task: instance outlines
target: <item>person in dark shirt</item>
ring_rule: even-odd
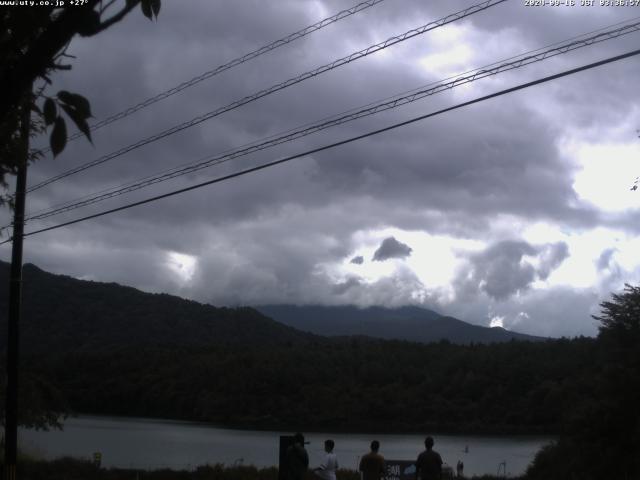
[[[384,457],[378,453],[380,445],[378,441],[374,440],[370,444],[371,451],[362,457],[359,464],[359,470],[362,474],[362,480],[380,480],[385,475],[386,471]]]
[[[428,436],[425,440],[425,450],[418,457],[416,461],[416,480],[440,480],[442,477],[442,460],[440,454],[433,450],[434,441],[432,437]]]
[[[304,446],[304,436],[300,433],[296,433],[294,436],[294,444],[288,447],[285,455],[286,461],[287,471],[286,480],[303,480],[309,464],[309,459],[308,454]]]

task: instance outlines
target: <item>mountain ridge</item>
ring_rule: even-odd
[[[332,306],[310,305],[303,306],[281,305],[265,305],[254,307],[267,316],[279,322],[302,331],[324,336],[339,336],[362,335],[374,338],[413,341],[424,343],[430,343],[445,340],[458,344],[503,342],[512,340],[533,341],[543,341],[547,338],[510,331],[500,327],[485,327],[473,324],[417,306],[407,306],[395,308],[375,307],[360,308],[353,306]]]
[[[49,273],[32,264],[24,264],[23,317],[21,323],[21,349],[28,353],[67,351],[100,351],[116,347],[169,345],[182,346],[236,345],[241,346],[278,345],[319,341],[340,341],[336,337],[371,338],[429,343],[444,339],[454,343],[488,343],[508,341],[512,339],[536,341],[542,338],[474,325],[419,307],[409,306],[392,309],[381,307],[362,309],[356,307],[284,306],[243,307],[233,308],[212,306],[165,293],[150,293],[120,284],[77,279],[69,276]],[[6,331],[9,264],[0,260],[0,329]]]
[[[281,344],[313,340],[315,336],[278,323],[249,307],[232,308],[216,307],[164,293],[149,293],[118,284],[75,279],[69,276],[49,273],[32,264],[24,264],[23,269],[23,317],[21,321],[21,349],[28,353],[71,350],[80,351],[105,350],[113,347],[170,345],[189,346],[202,346],[232,344],[247,345]],[[8,292],[9,264],[0,261],[0,328],[6,331]]]

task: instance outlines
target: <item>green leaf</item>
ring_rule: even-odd
[[[91,112],[90,103],[84,96],[75,93],[71,93],[67,91],[59,91],[57,97],[63,102],[67,104],[73,108],[84,118],[88,118],[92,116]]]
[[[56,104],[52,98],[47,98],[44,103],[44,119],[46,125],[50,125],[55,121],[57,113]]]
[[[61,104],[62,108],[73,121],[80,131],[82,132],[92,144],[90,129],[85,117],[77,110],[66,104]]]
[[[153,13],[150,0],[141,0],[141,6],[142,12],[145,16],[151,20],[153,19]]]
[[[50,139],[50,146],[55,157],[64,150],[67,140],[66,125],[64,119],[59,115],[55,120],[54,127]]]
[[[77,31],[79,35],[84,36],[91,36],[95,35],[100,27],[100,14],[96,11],[87,9],[84,15],[77,26]]]
[[[59,100],[66,103],[70,103],[72,96],[73,95],[69,92],[64,90],[62,90],[58,92],[57,96]]]
[[[156,18],[157,19],[161,6],[161,0],[150,0],[151,6],[152,11]]]

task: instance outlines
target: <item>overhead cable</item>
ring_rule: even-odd
[[[509,88],[427,114],[420,116],[360,135],[326,145],[250,168],[194,185],[142,200],[87,216],[26,233],[25,237],[61,228],[67,226],[153,202],[210,185],[228,180],[304,157],[389,131],[442,114],[504,95],[580,72],[632,57],[640,54],[640,48],[630,52],[568,70]],[[11,238],[0,243],[0,245],[10,242]]]
[[[176,125],[157,134],[153,135],[79,166],[45,180],[28,188],[27,194],[59,180],[104,163],[141,147],[169,136],[194,126],[218,116],[224,113],[301,82],[355,61],[392,46],[445,25],[462,19],[485,10],[509,0],[486,0],[432,22],[381,42],[304,73],[235,101],[227,105],[194,118],[186,122]]]
[[[336,14],[288,35],[284,37],[218,66],[165,91],[138,103],[91,125],[89,130],[94,131],[128,116],[155,103],[159,102],[203,81],[232,68],[247,62],[276,49],[308,35],[323,28],[380,3],[386,0],[367,0],[347,9],[341,11]],[[85,135],[81,132],[77,132],[67,138],[69,140],[74,140]],[[42,154],[51,151],[48,147],[41,150]]]
[[[519,68],[581,48],[628,34],[640,31],[640,21],[611,30],[605,31],[593,36],[559,44],[558,46],[544,50],[535,50],[533,54],[525,53],[513,60],[503,63],[495,63],[488,67],[484,67],[444,82],[431,84],[422,89],[412,91],[408,94],[394,97],[388,100],[372,104],[358,110],[353,111],[293,130],[260,143],[256,143],[184,166],[171,169],[155,175],[146,177],[122,186],[102,191],[64,204],[27,215],[27,221],[47,218],[141,189],[174,178],[188,174],[284,143],[336,126],[402,106],[441,92],[491,76]]]

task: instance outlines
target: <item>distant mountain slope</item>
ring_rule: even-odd
[[[21,326],[21,349],[27,353],[75,351],[92,351],[124,346],[167,345],[202,346],[218,344],[271,345],[307,340],[314,337],[272,320],[252,308],[218,308],[165,294],[152,294],[116,284],[78,280],[71,277],[48,273],[29,263],[24,266],[23,315]],[[0,261],[0,330],[5,336],[8,299],[9,264]],[[0,350],[7,347],[1,341]]]
[[[394,309],[379,307],[361,309],[351,306],[307,306],[271,305],[256,307],[256,309],[277,321],[297,329],[319,335],[332,336],[364,335],[379,338],[405,340],[428,343],[445,339],[457,344],[505,342],[511,339],[533,341],[545,340],[543,338],[513,332],[497,327],[491,328],[473,325],[455,318],[441,315],[433,311],[417,307],[403,307]]]

